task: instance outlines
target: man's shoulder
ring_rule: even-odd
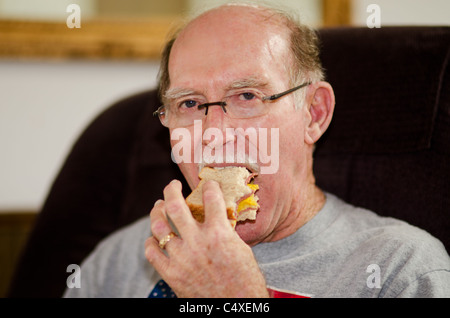
[[[82,286],[78,289],[70,289],[66,290],[65,297],[146,297],[147,289],[149,289],[154,278],[153,272],[149,272],[144,254],[145,246],[145,241],[150,235],[150,226],[148,217],[144,217],[114,232],[101,241],[82,263],[81,266]],[[140,279],[136,279],[136,275],[141,275]]]
[[[347,203],[333,195],[328,195],[335,209],[339,209],[339,217],[337,220],[337,227],[341,226],[345,230],[348,236],[360,237],[362,241],[361,244],[378,245],[386,247],[390,246],[393,249],[414,250],[419,250],[430,251],[437,250],[445,252],[445,248],[441,242],[425,230],[408,223],[402,220],[386,216],[381,216],[375,212],[364,208],[355,206]]]
[[[130,240],[128,239],[134,240],[138,238],[147,237],[151,235],[150,226],[150,219],[148,215],[138,219],[127,225],[115,231],[105,238],[107,239],[115,240]]]
[[[149,217],[143,217],[113,232],[103,239],[96,247],[93,252],[93,254],[112,254],[117,257],[122,253],[132,253],[139,249],[143,251],[145,240],[151,235]]]
[[[450,282],[450,259],[444,245],[437,239],[424,230],[404,222],[398,225],[384,228],[382,232],[378,235],[373,237],[364,244],[373,254],[374,263],[378,264],[385,276],[384,281],[385,283],[380,295],[384,297],[441,297],[443,296],[448,297],[450,292],[448,285]],[[434,289],[442,290],[440,292]]]
[[[404,221],[394,218],[381,216],[369,210],[348,204],[334,196],[334,205],[341,210],[339,220],[344,239],[336,244],[345,244],[349,247],[346,264],[353,263],[379,269],[381,273],[382,287],[379,296],[383,297],[396,297],[410,290],[414,284],[424,284],[421,280],[428,280],[428,285],[438,286],[438,281],[434,279],[433,284],[429,282],[431,276],[444,277],[448,282],[450,273],[450,259],[444,245],[429,233]],[[410,295],[428,295],[414,290]]]

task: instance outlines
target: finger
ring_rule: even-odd
[[[169,223],[164,209],[165,203],[163,200],[158,200],[155,204],[153,208],[150,213],[151,232],[154,237],[158,240],[169,234],[172,230]]]
[[[158,244],[158,240],[154,237],[149,237],[145,243],[145,255],[150,264],[155,268],[158,273],[165,273],[169,265],[169,259],[163,251]]]
[[[191,213],[186,203],[182,193],[182,187],[181,182],[177,180],[174,180],[165,187],[164,191],[165,207],[165,211],[167,215],[171,220],[179,232],[182,238],[187,233],[188,233],[196,228],[196,222]]]
[[[204,183],[203,188],[202,187],[203,202],[205,213],[205,223],[212,223],[216,222],[220,224],[229,224],[226,208],[225,202],[223,196],[219,183],[211,180]]]

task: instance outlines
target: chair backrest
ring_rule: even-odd
[[[351,28],[322,30],[320,34],[323,41],[322,58],[327,74],[327,79],[334,88],[336,97],[335,114],[330,128],[319,142],[315,154],[314,169],[318,184],[324,189],[336,194],[352,204],[369,208],[379,214],[399,218],[428,231],[441,240],[449,250],[450,240],[450,27],[392,27],[379,29]]]
[[[334,118],[329,129],[317,146],[315,154],[314,168],[318,183],[323,189],[336,194],[351,203],[371,209],[380,214],[400,218],[427,230],[440,239],[449,247],[450,211],[450,81],[448,68],[450,28],[397,28],[375,29],[351,28],[319,30],[322,44],[322,58],[328,80],[335,89],[337,104]],[[113,231],[147,214],[156,200],[162,197],[162,189],[173,178],[183,179],[178,167],[171,161],[168,131],[151,114],[160,104],[155,90],[141,93],[118,102],[106,110],[93,121],[77,141],[55,181],[21,258],[9,293],[9,297],[60,297],[66,287],[68,264],[80,264],[100,240]],[[183,180],[185,194],[190,193],[187,185]]]
[[[154,202],[162,197],[162,189],[174,178],[184,180],[178,168],[171,160],[168,130],[160,125],[158,118],[152,117],[152,112],[160,105],[156,91],[148,91],[124,99],[109,107],[92,122],[77,140],[52,186],[42,210],[38,216],[33,230],[23,252],[9,290],[9,297],[60,297],[65,289],[68,275],[66,269],[69,264],[81,264],[82,260],[89,254],[100,240],[115,230],[149,213]]]

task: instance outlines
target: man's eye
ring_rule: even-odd
[[[181,107],[190,108],[197,106],[199,104],[196,101],[192,100],[188,100],[186,101],[185,101],[181,103]]]
[[[257,96],[253,93],[249,92],[244,92],[246,93],[241,93],[239,98],[241,100],[251,100],[255,98]]]

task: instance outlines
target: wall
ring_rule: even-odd
[[[96,14],[97,9],[96,2],[91,0],[0,0],[0,18],[17,19],[25,19],[29,18],[34,20],[57,21],[65,21],[66,17],[66,9],[68,5],[74,3],[83,8],[83,18],[88,18]]]
[[[291,12],[295,12],[297,15],[303,22],[316,27],[320,26],[322,17],[321,13],[322,7],[321,1],[315,0],[288,0],[266,1],[246,1],[244,0],[240,2],[263,3],[271,5],[272,4],[281,9],[285,9]],[[224,0],[189,0],[189,9],[188,13],[194,16],[196,12],[203,11],[210,8],[223,4],[230,2],[239,2],[238,0],[234,1]]]
[[[111,103],[127,95],[156,86],[158,63],[116,62],[44,62],[0,61],[0,147],[1,151],[0,162],[0,211],[11,210],[39,210],[54,178],[73,143],[84,128],[95,116]]]
[[[377,4],[380,8],[381,27],[385,26],[406,25],[450,25],[450,1],[446,0],[375,0],[353,0],[352,3],[352,21],[354,25],[365,26],[367,17],[370,13],[365,12],[369,4]]]

